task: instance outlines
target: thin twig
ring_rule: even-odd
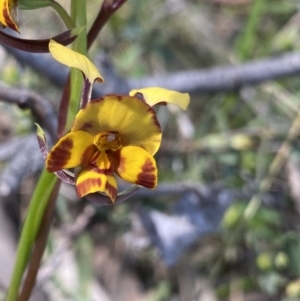
[[[56,115],[52,107],[48,101],[38,94],[30,90],[24,89],[19,89],[6,86],[0,84],[0,99],[5,102],[12,104],[16,104],[22,108],[29,108],[39,124],[49,133],[53,140],[56,136],[57,126],[56,119]]]
[[[119,86],[118,91],[109,91],[116,93],[123,93],[135,88],[153,86],[159,86],[174,90],[183,91],[191,93],[206,93],[211,94],[221,92],[226,92],[235,91],[243,87],[251,85],[257,85],[269,80],[277,79],[292,76],[297,76],[300,72],[300,53],[289,52],[278,56],[251,61],[238,65],[217,66],[212,68],[196,70],[182,71],[166,74],[162,76],[141,78],[139,79],[123,79],[122,83],[119,78],[109,77],[110,84],[116,81],[119,84],[111,86]],[[49,65],[49,58],[42,55],[23,53],[17,50],[7,51],[15,57],[20,63],[28,65],[49,79],[55,84],[61,87],[64,85],[67,75],[67,69],[60,65],[53,62]],[[97,85],[94,90],[96,92],[95,96],[99,97],[103,95],[102,87],[97,88]]]
[[[256,85],[268,80],[286,77],[289,76],[299,75],[300,71],[300,54],[291,52],[275,57],[270,57],[263,59],[251,61],[243,64],[237,65],[218,66],[213,68],[198,70],[192,70],[179,72],[161,76],[145,78],[135,80],[131,79],[130,82],[130,86],[139,87],[143,87],[154,86],[160,83],[160,86],[170,89],[189,92],[208,93],[226,92],[235,91],[243,87],[251,85]]]

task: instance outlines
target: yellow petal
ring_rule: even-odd
[[[59,62],[70,67],[73,67],[81,70],[90,83],[94,83],[96,80],[103,83],[104,79],[103,78],[95,66],[87,57],[68,48],[58,43],[53,40],[50,40],[49,45],[49,50],[53,57]]]
[[[79,197],[83,197],[90,193],[101,192],[106,193],[111,199],[113,203],[117,195],[117,185],[116,181],[112,172],[107,174],[100,171],[90,166],[86,166],[79,174],[76,183],[76,187],[77,193]]]
[[[72,131],[86,131],[94,136],[101,132],[110,131],[118,132],[120,136],[120,142],[122,146],[129,146],[127,145],[139,146],[143,148],[152,155],[155,154],[159,147],[161,142],[161,130],[155,113],[151,107],[138,99],[129,96],[113,95],[108,95],[100,99],[90,101],[85,108],[79,111],[73,124]]]
[[[128,146],[120,149],[114,152],[109,152],[110,159],[114,167],[114,171],[123,179],[128,182],[137,184],[152,189],[156,187],[157,183],[157,172],[156,163],[154,159],[148,152],[143,149],[139,147],[132,146]]]
[[[18,1],[16,0],[0,0],[0,11],[1,9],[0,16],[0,23],[7,27],[8,27],[18,32],[19,32],[19,30],[16,19],[17,19],[17,11]]]
[[[99,170],[99,172],[105,173],[109,173],[113,171],[112,165],[110,161],[106,152],[101,152],[97,159],[96,164],[96,165]]]
[[[76,132],[71,132],[61,138],[51,150],[48,155],[46,161],[46,169],[50,172],[54,172],[63,169],[68,168],[72,168],[80,165],[89,160],[95,152],[96,148],[93,144],[93,136],[87,133],[82,131]]]
[[[177,105],[178,106],[185,111],[190,101],[190,97],[188,93],[182,93],[157,87],[150,87],[148,88],[147,88],[131,90],[129,94],[130,96],[134,96],[138,93],[142,94],[145,101],[148,105],[153,106],[160,103],[164,102]]]

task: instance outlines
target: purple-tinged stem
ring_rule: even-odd
[[[49,39],[34,40],[22,39],[15,37],[9,35],[0,30],[0,43],[28,52],[33,53],[48,53],[49,51],[49,46],[50,39],[52,39],[59,43],[63,45],[68,45],[73,42],[76,38],[78,34],[78,29],[72,29],[74,30],[69,30],[59,35],[53,37]]]
[[[116,1],[105,0],[102,5],[98,15],[97,16],[88,34],[87,40],[88,40],[87,44],[87,48],[89,49],[99,34],[102,29],[114,12],[120,8],[126,1],[127,0],[114,0]]]

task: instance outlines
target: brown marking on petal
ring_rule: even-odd
[[[112,165],[112,169],[115,173],[119,174],[118,171],[124,172],[125,170],[124,166],[125,162],[125,158],[123,157],[121,157],[120,152],[121,149],[115,151],[109,150],[107,152],[108,156],[110,161]]]
[[[133,96],[136,98],[141,101],[141,102],[146,103],[145,99],[142,93],[138,92]]]
[[[66,139],[50,152],[48,155],[46,163],[46,167],[49,172],[52,172],[57,171],[63,168],[63,166],[67,163],[71,156],[71,150],[73,146],[73,141],[70,139]]]
[[[118,170],[120,173],[124,173],[125,171],[126,158],[125,157],[121,157],[120,155],[118,165]]]
[[[98,173],[98,174],[102,174],[106,175],[111,174],[112,170],[113,170],[112,167],[108,169],[100,169],[96,166],[93,166],[92,170]]]
[[[4,5],[3,14],[5,20],[7,24],[7,28],[8,27],[18,32],[19,32],[18,28],[17,28],[15,23],[12,20],[11,13],[10,15],[9,8],[7,10],[7,5],[5,0],[3,4]]]
[[[92,128],[93,127],[93,123],[91,122],[86,122],[81,126],[80,130],[87,132],[90,132],[88,130]]]
[[[76,185],[76,189],[77,193],[80,198],[84,196],[89,193],[90,188],[93,187],[97,186],[100,187],[102,183],[100,178],[89,178],[77,184]]]
[[[150,107],[149,107],[147,111],[148,114],[149,112],[152,116],[152,119],[153,123],[157,126],[160,132],[161,132],[161,127],[156,115],[155,111]]]
[[[115,95],[115,96],[118,101],[122,101],[124,96],[120,95]]]
[[[157,105],[167,106],[167,102],[160,102],[158,103],[154,104]]]
[[[117,189],[116,187],[112,185],[107,181],[105,188],[105,191],[108,196],[112,199],[112,202],[114,202],[116,198],[117,194]]]
[[[100,97],[102,98],[93,99],[89,102],[91,103],[96,103],[104,100],[105,97]]]
[[[149,159],[148,158],[142,167],[142,171],[138,174],[136,184],[138,184],[151,189],[156,187],[156,168],[153,164],[153,162]]]
[[[90,162],[90,160],[94,157],[96,152],[98,151],[96,147],[94,145],[90,145],[84,152],[82,156],[82,158],[81,162]],[[96,158],[95,161],[97,158],[96,156]]]

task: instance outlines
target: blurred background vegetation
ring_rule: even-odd
[[[241,300],[300,300],[300,247],[299,226],[300,204],[300,147],[299,140],[300,76],[294,76],[274,81],[263,82],[259,85],[243,87],[235,92],[191,93],[191,103],[186,113],[164,108],[157,113],[164,129],[162,146],[156,157],[158,164],[160,185],[157,191],[140,193],[123,204],[106,207],[95,207],[84,200],[78,200],[72,188],[66,185],[62,186],[55,217],[38,283],[47,298],[38,300],[143,300],[147,301],[180,300],[186,301]],[[91,49],[90,56],[95,63],[104,58],[117,75],[125,79],[135,79],[173,74],[179,71],[208,68],[241,63],[293,51],[298,52],[300,45],[300,25],[299,0],[129,0],[111,19]],[[49,100],[57,111],[62,90],[25,64],[21,64],[1,47],[0,52],[1,82],[13,87],[33,90]],[[62,31],[63,24],[51,9],[41,9],[34,11],[19,11],[22,38],[43,38],[56,35]],[[34,131],[34,121],[29,111],[7,104],[0,104],[0,146],[18,137],[23,137]],[[19,190],[5,199],[5,212],[16,230],[20,227],[27,204],[35,185],[36,175],[29,175],[22,179]],[[88,0],[89,27],[98,12],[101,1]],[[291,138],[288,134],[293,123],[298,124],[297,133]],[[16,240],[17,231],[6,228],[7,232]],[[280,152],[283,145],[288,145],[288,153]],[[67,8],[69,1],[60,0],[61,4]],[[3,161],[0,166],[3,171],[7,163]]]

